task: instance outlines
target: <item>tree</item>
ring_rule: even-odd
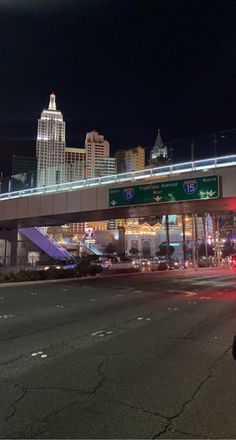
[[[140,252],[138,248],[132,247],[130,250],[130,254],[134,255],[138,255]]]
[[[156,255],[159,256],[167,256],[168,251],[168,247],[166,242],[164,242],[159,245],[159,251],[156,252]],[[169,245],[169,255],[171,256],[174,252],[175,248],[173,246]]]
[[[105,248],[105,252],[108,254],[112,254],[116,252],[117,248],[115,244],[114,246],[114,244],[110,242]]]
[[[207,256],[206,255],[206,247],[204,242],[200,243],[200,244],[198,248],[198,253],[199,257]],[[208,256],[212,256],[214,255],[214,251],[212,245],[211,246],[208,242],[207,245],[207,254]]]
[[[222,252],[222,256],[225,257],[229,256],[235,252],[235,243],[228,239],[227,239],[224,244],[224,246]]]

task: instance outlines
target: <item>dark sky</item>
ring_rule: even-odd
[[[83,146],[86,131],[96,129],[103,133],[111,142],[112,152],[119,148],[142,144],[149,148],[154,143],[158,126],[165,141],[193,137],[217,131],[236,127],[236,4],[234,0],[75,0],[0,0],[0,145],[1,169],[9,173],[12,154],[34,154],[38,118],[42,109],[48,106],[48,95],[53,89],[57,96],[57,103],[67,123],[67,146]],[[175,146],[175,159],[189,158],[188,144],[179,142]],[[201,139],[197,152],[199,156],[212,154],[211,143]],[[219,145],[219,153],[236,152],[232,143],[227,146]]]

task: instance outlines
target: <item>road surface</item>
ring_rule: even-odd
[[[185,271],[165,272],[116,276],[50,284],[4,287],[0,288],[0,438],[236,438],[236,364],[231,355],[232,338],[236,328],[236,271],[202,269],[197,272]]]

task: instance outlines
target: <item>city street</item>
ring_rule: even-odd
[[[223,269],[160,272],[114,276],[22,286],[0,287],[0,438],[208,438],[236,438],[236,362],[232,359],[231,346],[236,326],[236,270]]]

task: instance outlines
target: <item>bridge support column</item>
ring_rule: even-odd
[[[17,262],[17,245],[18,229],[12,229],[4,228],[0,228],[0,240],[2,240],[9,241],[11,244],[10,263],[11,266],[15,266]],[[6,264],[7,257],[6,254],[6,243],[5,245],[5,249],[4,253],[2,257],[3,259],[3,263]]]

